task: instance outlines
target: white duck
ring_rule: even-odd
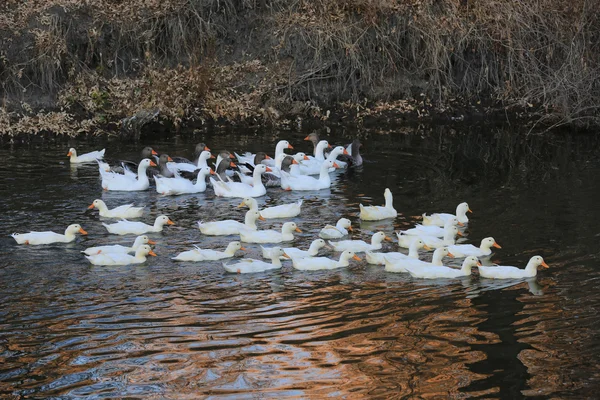
[[[349,266],[349,260],[354,259],[358,261],[362,261],[360,257],[350,250],[346,250],[340,254],[339,261],[333,260],[326,257],[318,257],[296,258],[292,259],[293,265],[294,268],[300,270],[317,270],[330,269],[328,270]]]
[[[431,225],[444,226],[446,222],[449,218],[455,217],[463,224],[467,224],[469,220],[466,214],[468,212],[472,212],[469,207],[468,203],[464,202],[457,206],[455,215],[447,213],[435,213],[429,216],[423,213],[423,225]]]
[[[233,220],[227,220],[208,222],[198,221],[198,227],[201,232],[206,235],[216,235],[220,236],[225,235],[236,235],[240,233],[240,231],[244,229],[254,231],[258,230],[256,223],[257,220],[265,220],[258,211],[248,210],[245,215],[245,222],[243,223]]]
[[[291,258],[313,257],[317,255],[320,249],[326,246],[325,240],[321,239],[315,239],[311,244],[308,250],[301,250],[297,248],[292,247],[283,249],[287,255]],[[262,252],[263,258],[270,258],[273,247],[269,248],[264,247],[260,245]]]
[[[256,165],[253,175],[253,185],[249,185],[241,182],[229,182],[217,181],[211,177],[210,180],[214,188],[215,195],[222,197],[259,197],[266,194],[266,189],[261,179],[261,173],[273,171],[264,164]]]
[[[205,177],[211,174],[216,174],[210,167],[204,167],[199,170],[196,182],[194,183],[187,179],[177,176],[172,178],[160,177],[159,176],[155,177],[156,189],[157,192],[164,195],[174,195],[185,194],[200,193],[205,191],[207,186]]]
[[[389,188],[386,188],[384,192],[385,206],[364,206],[360,203],[360,216],[361,220],[368,221],[374,221],[381,220],[389,218],[394,218],[397,216],[397,212],[393,206],[393,197],[391,192]]]
[[[386,256],[390,261],[398,259],[406,259],[404,258],[418,259],[419,255],[418,251],[422,248],[425,248],[427,250],[432,250],[420,239],[418,238],[412,242],[410,246],[408,255],[403,253],[397,252],[377,253],[370,251],[365,251],[367,264],[384,265],[385,263]]]
[[[155,220],[154,225],[149,225],[142,222],[138,222],[123,220],[113,224],[108,224],[102,223],[110,233],[121,235],[132,234],[141,235],[150,232],[162,232],[164,225],[174,225],[167,215],[160,215]]]
[[[106,245],[102,246],[90,247],[81,252],[87,255],[94,255],[102,253],[122,253],[126,254],[131,252],[135,252],[140,246],[147,244],[156,244],[156,242],[152,241],[145,235],[137,236],[132,246],[130,247],[119,245]]]
[[[70,148],[69,152],[67,154],[68,157],[70,157],[70,163],[75,164],[79,163],[94,162],[103,158],[105,153],[105,148],[99,151],[95,151],[84,154],[78,156],[76,151],[74,148]]]
[[[282,225],[281,232],[273,230],[261,230],[255,231],[243,229],[240,232],[241,241],[249,243],[277,243],[290,241],[294,240],[293,231],[302,232],[294,222],[287,222]]]
[[[280,257],[289,258],[282,248],[273,248],[271,258],[271,264],[260,260],[248,259],[242,259],[237,263],[228,265],[223,262],[223,267],[227,272],[236,273],[252,273],[261,272],[274,269],[280,269],[282,266]]]
[[[324,154],[325,149],[331,147],[326,140],[321,140],[317,145],[315,151],[315,157],[308,156],[304,160],[298,167],[297,171],[303,175],[316,175],[321,173],[322,169],[323,162],[326,161]]]
[[[491,248],[501,248],[501,246],[497,243],[493,237],[483,238],[479,247],[470,244],[450,245],[449,250],[457,257],[461,257],[474,256],[478,257],[489,256],[492,252]]]
[[[136,251],[134,256],[124,253],[102,253],[85,257],[94,265],[108,266],[111,265],[124,265],[144,263],[147,255],[156,256],[149,245],[141,245]]]
[[[452,268],[444,266],[433,266],[425,268],[417,267],[407,267],[406,270],[414,277],[427,279],[450,278],[455,278],[472,275],[471,274],[472,267],[481,265],[476,256],[468,256],[463,262],[461,269]]]
[[[413,228],[403,231],[407,235],[414,235],[419,236],[424,235],[428,236],[443,237],[445,234],[447,226],[454,226],[458,225],[463,226],[464,224],[460,223],[456,217],[452,217],[447,220],[444,227],[432,226],[426,226],[418,224]]]
[[[446,247],[441,247],[434,251],[431,262],[426,262],[418,259],[410,258],[388,258],[384,256],[385,266],[385,271],[390,272],[407,272],[409,267],[416,269],[421,268],[429,268],[435,266],[443,266],[443,258],[447,256],[453,257],[453,254],[449,252]]]
[[[139,163],[137,176],[135,176],[130,172],[125,172],[125,174],[120,174],[112,172],[107,172],[104,168],[100,167],[100,173],[102,180],[102,186],[104,190],[121,191],[138,191],[147,190],[149,187],[149,180],[146,171],[150,166],[158,166],[151,159],[144,159]]]
[[[277,143],[275,150],[275,154],[273,158],[276,160],[279,155],[284,154],[284,149],[293,149],[287,140],[282,140]],[[246,163],[250,163],[248,164],[254,165],[254,160],[255,154],[254,154],[248,152],[242,155],[235,154],[240,164]],[[265,164],[269,166],[275,166],[274,160],[270,158],[262,161]]]
[[[372,236],[371,243],[366,242],[361,240],[346,240],[334,242],[329,241],[329,244],[333,247],[335,251],[341,252],[345,250],[351,250],[355,252],[362,252],[370,250],[378,250],[382,248],[382,243],[384,240],[391,241],[393,240],[387,236],[386,236],[384,232],[377,232]]]
[[[337,221],[335,226],[330,225],[326,225],[319,233],[319,237],[326,239],[336,239],[341,238],[348,235],[348,231],[352,231],[351,222],[348,218],[342,218]]]
[[[265,208],[260,211],[261,216],[268,219],[277,218],[289,218],[298,216],[300,214],[303,201],[304,200],[300,200],[296,203],[292,203],[276,206]],[[238,208],[246,206],[251,210],[255,211],[259,211],[258,207],[258,203],[255,198],[247,197],[240,204]]]
[[[99,214],[101,217],[112,218],[138,218],[142,216],[145,207],[134,207],[133,204],[128,204],[119,206],[109,210],[104,201],[97,199],[87,208],[89,209],[93,209],[95,208],[99,210]]]
[[[349,155],[348,151],[342,146],[337,146],[330,152],[326,159],[332,161],[336,162],[339,166],[339,168],[344,168],[347,166],[347,162],[342,161],[336,159],[341,155]]]
[[[73,224],[68,226],[63,234],[56,233],[51,231],[45,231],[41,232],[33,231],[25,234],[13,233],[12,236],[18,244],[33,245],[40,245],[56,243],[68,243],[74,241],[77,233],[87,236],[87,232],[78,224]]]
[[[207,163],[208,159],[215,158],[210,151],[205,150],[200,153],[198,160],[197,165],[192,164],[183,162],[178,163],[174,162],[170,162],[166,164],[167,168],[173,173],[176,174],[180,171],[194,172],[198,169],[206,168],[210,168]]]
[[[234,241],[229,243],[225,251],[218,251],[210,249],[203,249],[196,247],[195,249],[179,253],[176,257],[172,258],[173,260],[182,261],[211,261],[234,257],[237,250],[245,250],[239,241]]]
[[[293,176],[285,172],[281,171],[281,187],[286,190],[296,190],[300,191],[317,190],[325,189],[331,187],[331,180],[329,174],[329,168],[338,168],[338,164],[332,161],[324,161],[321,166],[321,171],[318,179],[307,175]]]
[[[407,235],[401,231],[396,233],[398,239],[398,243],[400,247],[406,248],[410,248],[410,244],[417,238],[422,239],[426,245],[432,248],[438,248],[440,247],[454,245],[456,236],[463,236],[456,226],[449,226],[445,229],[445,233],[443,238],[433,236],[423,235],[418,236],[412,235]]]
[[[529,261],[524,270],[513,266],[479,266],[479,273],[481,277],[495,279],[518,279],[535,277],[537,274],[537,269],[540,265],[548,269],[549,267],[541,256],[534,256]]]

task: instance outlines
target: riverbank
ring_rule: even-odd
[[[138,0],[117,4],[103,0],[35,0],[27,2],[8,1],[0,7],[0,34],[6,39],[0,43],[0,78],[3,102],[0,112],[0,134],[11,136],[55,131],[69,136],[88,134],[139,137],[147,126],[159,125],[170,131],[213,124],[294,126],[305,122],[326,124],[347,121],[358,126],[371,119],[382,118],[392,121],[462,121],[496,119],[521,120],[538,130],[561,125],[592,129],[600,125],[600,54],[595,48],[600,27],[600,16],[584,1],[547,0],[533,5],[503,1],[489,4],[460,1],[419,1],[383,2],[329,0],[288,2],[263,0],[255,1],[168,0],[156,3]]]

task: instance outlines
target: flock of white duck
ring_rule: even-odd
[[[233,155],[226,151],[219,153],[213,170],[207,163],[213,156],[206,145],[200,144],[196,147],[194,161],[181,158],[175,160],[164,153],[161,157],[151,148],[145,148],[135,174],[136,163],[123,162],[118,166],[112,166],[103,161],[105,150],[78,155],[75,149],[69,149],[70,163],[98,162],[102,188],[106,190],[127,191],[147,190],[150,186],[149,175],[154,177],[157,192],[164,195],[204,192],[210,184],[216,196],[244,199],[237,207],[248,207],[244,222],[228,220],[208,222],[198,221],[198,229],[205,235],[237,235],[241,240],[230,242],[224,251],[196,248],[179,253],[172,259],[180,261],[208,261],[221,260],[234,257],[239,250],[246,250],[241,243],[276,244],[294,241],[294,232],[301,232],[295,222],[284,222],[280,231],[258,229],[257,221],[273,218],[291,218],[301,214],[302,200],[260,210],[255,197],[266,195],[266,186],[279,186],[285,190],[300,191],[325,189],[331,186],[330,173],[337,169],[363,165],[359,151],[360,143],[356,140],[346,148],[340,146],[333,148],[326,140],[320,140],[314,133],[304,138],[313,142],[313,156],[302,153],[287,155],[284,150],[294,148],[285,140],[278,142],[273,159],[264,153]],[[408,273],[417,279],[454,278],[471,275],[472,268],[477,267],[482,278],[514,279],[536,277],[538,266],[549,267],[540,256],[533,256],[524,269],[511,266],[483,266],[479,260],[490,256],[493,248],[501,248],[492,237],[483,238],[479,247],[469,244],[455,244],[456,236],[462,236],[461,228],[469,223],[467,213],[471,211],[467,203],[457,205],[455,214],[441,213],[423,214],[423,222],[408,230],[396,232],[398,247],[408,249],[408,254],[401,252],[381,252],[383,240],[394,241],[383,232],[374,233],[369,243],[359,240],[342,240],[353,230],[349,218],[340,218],[336,224],[324,226],[307,250],[283,246],[261,247],[263,258],[270,260],[243,259],[234,263],[223,263],[223,269],[233,273],[253,273],[282,268],[282,260],[291,259],[294,268],[300,270],[318,270],[348,267],[352,259],[362,261],[357,253],[364,253],[368,264],[384,265],[387,272]],[[156,256],[151,247],[155,243],[145,234],[161,232],[164,226],[174,224],[166,214],[158,216],[153,225],[129,220],[142,217],[145,208],[127,204],[111,209],[101,200],[97,199],[87,208],[98,209],[101,217],[121,220],[113,224],[102,223],[109,233],[119,235],[137,235],[131,247],[116,245],[91,247],[82,251],[93,265],[125,265],[145,262],[147,256]],[[77,233],[88,234],[78,223],[68,226],[63,234],[52,232],[32,232],[12,235],[18,244],[35,245],[73,242]],[[364,221],[377,221],[396,218],[398,212],[394,209],[392,191],[385,189],[385,206],[360,206],[360,219]],[[464,258],[461,269],[443,265],[446,257]],[[323,247],[342,253],[337,260],[317,255]],[[433,251],[432,261],[428,262],[419,259],[419,251]],[[231,171],[230,167],[238,167],[239,171]],[[232,163],[235,156],[239,164]]]

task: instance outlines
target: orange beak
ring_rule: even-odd
[[[158,243],[152,240],[148,240],[148,244],[155,245]]]
[[[545,263],[545,261],[541,263],[542,266],[546,268],[549,268],[549,265]]]
[[[307,136],[303,139],[306,141],[310,141],[310,140],[309,136]]]
[[[266,172],[272,172],[272,169],[268,167],[266,167]]]
[[[230,167],[237,167],[235,163],[231,162],[230,163]]]
[[[477,262],[477,266],[481,267],[482,266],[481,262]]]
[[[265,155],[265,159],[271,159],[273,158],[267,155]]]
[[[305,155],[304,158],[304,160],[309,160],[309,157]]]
[[[458,224],[458,225],[462,227],[463,226],[465,225],[459,221]]]
[[[175,225],[175,223],[169,219],[167,222],[168,225]]]
[[[357,261],[362,261],[360,257],[359,256],[355,254],[352,258]]]
[[[95,207],[94,204],[90,204],[92,205],[88,206],[88,209],[93,209]]]
[[[334,162],[333,165],[334,168],[340,168],[338,164]]]
[[[332,145],[330,144],[328,144],[328,148],[332,148]]]
[[[150,166],[155,167],[158,165],[153,161],[150,161]]]
[[[494,241],[493,247],[497,248],[501,248],[501,246],[495,242]]]
[[[283,257],[290,259],[291,257],[284,252],[283,255]]]
[[[235,158],[231,153],[229,157],[229,158],[233,158],[231,159]]]
[[[386,236],[385,235],[385,240],[388,241],[392,242],[392,239],[390,237]]]
[[[458,230],[457,235],[463,237],[461,236],[465,236],[459,231]]]
[[[82,229],[84,228],[80,228],[79,230],[79,234],[80,233],[83,235],[87,235],[87,232],[84,230]]]
[[[448,252],[447,256],[450,257],[454,258],[455,256],[450,252]]]
[[[262,221],[266,221],[266,220],[261,214],[258,219]]]
[[[158,153],[154,150],[152,150],[151,154],[154,155],[158,155]]]
[[[213,175],[217,173],[212,169],[210,169],[210,174]]]
[[[348,229],[349,231],[353,231],[353,230],[352,226],[349,226]]]
[[[246,205],[245,202],[243,202],[239,204],[237,208],[240,208]]]
[[[151,250],[148,254],[148,255],[156,257],[157,256],[156,253],[155,253]]]
[[[67,158],[68,157],[72,156],[72,152],[69,151],[67,154]]]
[[[287,148],[289,149],[293,149],[293,145],[292,147],[289,143]]]
[[[468,207],[468,212],[473,213],[473,211],[469,208]]]
[[[169,155],[168,160],[168,161],[172,162],[173,160]]]
[[[294,159],[293,161],[292,159],[292,164],[298,164],[298,162]]]
[[[209,157],[210,159],[217,158],[215,156],[211,154],[211,156]]]
[[[210,151],[210,147],[209,149],[206,145],[204,149],[206,151]]]
[[[298,227],[294,230],[297,232],[302,233],[302,232]]]
[[[423,247],[425,250],[431,251],[432,249],[432,248],[425,244]]]
[[[242,247],[240,247],[240,250],[244,251],[248,250],[246,248]]]
[[[344,148],[343,154],[345,155],[349,155],[348,151],[345,149]]]

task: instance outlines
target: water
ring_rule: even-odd
[[[202,139],[214,150],[273,149],[278,136],[288,139],[298,150],[310,150],[304,132],[224,131],[168,139],[150,138],[137,145],[99,139],[76,142],[40,141],[30,145],[4,145],[0,151],[0,208],[3,212],[0,224],[0,397],[128,398],[398,398],[409,397],[446,398],[595,397],[600,377],[598,232],[600,213],[596,204],[600,189],[598,143],[595,137],[553,135],[524,137],[498,128],[454,130],[442,126],[362,133],[366,163],[362,170],[338,175],[332,190],[295,194],[271,189],[260,203],[279,204],[304,197],[303,213],[295,220],[303,231],[295,244],[305,249],[323,225],[346,215],[356,228],[352,238],[368,239],[377,230],[391,231],[412,226],[423,211],[452,211],[459,202],[468,201],[473,213],[466,240],[472,244],[491,234],[502,245],[491,261],[523,266],[532,255],[541,254],[551,267],[529,281],[490,281],[473,277],[446,281],[422,281],[354,261],[349,269],[299,273],[287,263],[281,271],[247,275],[227,275],[218,262],[176,263],[169,258],[194,244],[222,249],[231,238],[201,236],[195,221],[222,218],[242,219],[244,210],[236,208],[239,200],[215,199],[211,193],[164,198],[152,191],[132,193],[102,192],[94,166],[70,167],[65,155],[72,144],[82,151],[105,147],[111,157],[135,159],[143,144],[173,155],[185,155]],[[132,238],[107,235],[96,212],[85,209],[97,197],[111,205],[133,202],[148,207],[143,220],[149,222],[163,212],[177,223],[155,235],[157,257],[134,267],[93,267],[79,254],[83,248],[104,243],[130,243]],[[58,230],[77,221],[90,233],[69,244],[34,247],[17,246],[7,234],[32,230]],[[360,224],[357,203],[381,204],[385,187],[393,189],[397,220]],[[332,143],[348,143],[354,131],[328,135]],[[259,258],[258,245],[248,245],[247,256]],[[260,228],[280,227],[280,220],[260,222]]]

